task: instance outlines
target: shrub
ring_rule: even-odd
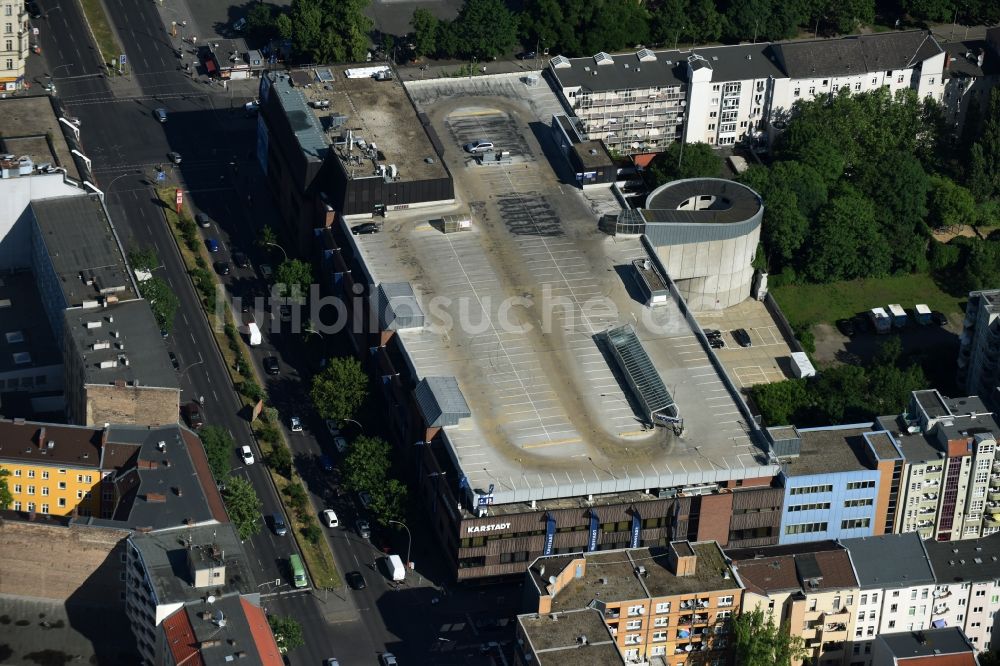
[[[815,353],[815,339],[812,330],[812,324],[800,324],[793,328],[796,337],[805,351],[810,354]]]

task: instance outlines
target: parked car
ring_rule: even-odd
[[[354,226],[351,230],[353,235],[363,235],[374,234],[379,232],[378,224],[371,222],[364,223]]]
[[[932,311],[931,316],[931,320],[936,324],[940,326],[944,326],[948,324],[948,320],[947,316],[943,313],[939,311]]]
[[[211,220],[208,215],[202,212],[198,212],[195,216],[195,220],[199,227],[204,228],[209,228],[211,224]]]
[[[724,348],[725,344],[724,340],[720,337],[716,338],[709,338],[709,342],[710,346],[714,349]]]
[[[214,262],[213,266],[215,270],[219,275],[224,276],[229,275],[231,271],[230,263],[222,261],[218,261]]]
[[[288,531],[287,525],[282,514],[277,513],[272,516],[272,528],[275,534],[279,536],[283,536],[287,535]]]
[[[722,332],[716,329],[702,329],[703,334],[709,339],[718,338],[722,337]]]
[[[261,275],[265,280],[269,280],[273,276],[273,271],[272,267],[268,264],[260,264],[259,268]]]
[[[319,458],[319,463],[321,468],[326,472],[332,472],[334,468],[333,462],[331,458],[326,454],[321,454]]]
[[[273,356],[268,356],[263,359],[263,366],[267,374],[271,375],[275,375],[279,374],[280,370],[279,362],[277,358]]]
[[[331,419],[325,420],[325,425],[330,435],[336,437],[340,435],[340,431],[335,420]]]
[[[324,525],[329,528],[339,527],[339,521],[338,517],[336,513],[333,509],[325,509],[321,514]]]
[[[389,652],[385,652],[380,655],[380,662],[382,666],[399,666],[395,656]]]
[[[174,164],[179,165],[182,161],[182,157],[179,153],[175,151],[170,151],[167,155],[169,161]]]
[[[233,22],[232,27],[232,31],[239,33],[243,31],[246,26],[247,20],[243,17],[242,17]]]
[[[338,452],[343,453],[347,450],[347,442],[345,438],[337,435],[334,439],[334,445]]]
[[[290,430],[293,432],[302,432],[303,428],[300,418],[296,416],[292,416],[290,419]]]
[[[359,536],[364,539],[371,539],[371,529],[370,524],[367,519],[360,518],[355,521],[355,526]]]
[[[371,497],[369,493],[365,491],[360,491],[358,494],[358,498],[361,505],[366,509],[370,508],[371,502]]]
[[[324,662],[323,666],[340,666],[339,662],[337,658],[328,658],[324,660]]]
[[[241,457],[245,465],[251,465],[255,462],[252,450],[248,445],[243,445],[240,450]]]
[[[179,371],[179,361],[175,353],[171,351],[168,351],[168,356],[174,369]]]
[[[237,267],[244,269],[250,267],[250,262],[246,254],[239,251],[235,251],[232,255],[233,261]]]
[[[363,575],[358,571],[351,571],[346,574],[345,578],[348,585],[355,590],[360,590],[366,588],[366,582]]]
[[[217,253],[219,250],[219,244],[217,240],[212,238],[206,239],[206,247],[210,253]]]
[[[748,332],[742,328],[733,330],[733,337],[740,346],[746,348],[752,346],[752,340]]]
[[[841,319],[836,322],[837,329],[844,335],[848,337],[852,337],[856,334],[854,322],[850,319]]]
[[[465,150],[470,153],[479,153],[494,151],[494,144],[490,141],[479,139],[464,145]]]
[[[154,112],[154,116],[158,121],[162,123],[166,123],[168,118],[167,114],[167,110],[164,108],[157,108]]]
[[[870,320],[866,313],[855,315],[852,320],[856,334],[868,333],[871,329]]]
[[[521,60],[526,60],[535,59],[537,56],[537,52],[533,50],[527,50],[529,51],[524,51],[518,54],[517,58]]]
[[[200,429],[204,424],[200,405],[196,402],[192,402],[187,405],[186,410],[185,409],[189,426],[194,429]]]

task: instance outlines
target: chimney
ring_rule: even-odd
[[[43,425],[38,432],[38,445],[39,449],[45,448],[46,436],[46,429]]]

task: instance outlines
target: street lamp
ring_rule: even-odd
[[[363,425],[359,422],[355,420],[348,418],[344,418],[340,420],[347,423],[352,423],[356,425],[361,429],[362,433],[363,436],[364,433],[364,429]]]
[[[66,67],[66,68],[74,66],[74,63],[67,63],[65,64],[59,65],[53,68],[51,73],[47,75],[50,85],[53,79],[53,75],[58,69]]]
[[[283,247],[276,243],[271,242],[267,242],[263,244],[266,246],[272,246],[276,247],[281,250],[283,254],[286,261],[288,260],[288,256],[286,251],[285,251]]]
[[[409,528],[402,522],[394,520],[389,520],[388,523],[391,524],[396,524],[402,526],[406,530],[408,537],[407,554],[406,561],[408,567],[410,563],[410,558],[412,539]]]

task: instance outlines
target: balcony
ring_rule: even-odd
[[[949,612],[950,608],[947,603],[941,603],[934,606],[932,610],[932,615],[941,615],[945,614]]]
[[[937,589],[933,591],[933,598],[938,599],[945,599],[951,596],[951,591],[949,587],[945,589]]]
[[[991,501],[1000,502],[1000,490],[991,490],[988,494],[988,499]]]
[[[985,524],[991,527],[1000,527],[1000,515],[990,515],[985,518]]]
[[[621,615],[620,610],[616,608],[612,609],[610,608],[605,610],[604,615],[606,619],[619,619]]]

